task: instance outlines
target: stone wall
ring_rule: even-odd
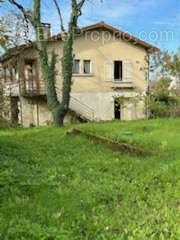
[[[52,123],[52,115],[48,107],[46,100],[45,100],[42,98],[23,98],[25,97],[21,98],[22,110],[22,123],[24,127],[37,126],[42,125],[40,126],[48,125]]]

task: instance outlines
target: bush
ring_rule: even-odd
[[[6,120],[0,116],[0,130],[3,129],[9,128],[12,127],[12,126],[9,121]]]

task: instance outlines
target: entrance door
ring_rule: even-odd
[[[19,119],[19,110],[18,106],[19,98],[17,97],[11,97],[11,123],[15,125],[18,125]]]
[[[121,108],[120,104],[116,101],[114,103],[114,111],[115,119],[119,119],[120,121],[121,117]]]

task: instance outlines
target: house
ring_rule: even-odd
[[[105,121],[115,119],[128,120],[145,118],[145,110],[143,102],[135,105],[127,103],[125,108],[116,103],[114,97],[118,96],[131,97],[135,95],[137,90],[145,93],[148,87],[147,70],[148,64],[146,60],[150,51],[158,51],[158,48],[119,30],[103,22],[80,29],[75,36],[74,47],[74,56],[73,79],[72,90],[70,104],[70,109],[85,119],[92,121]],[[20,123],[24,126],[39,125],[44,125],[49,124],[52,120],[52,116],[47,104],[45,86],[41,76],[37,51],[34,43],[30,43],[10,50],[0,58],[4,73],[3,82],[3,92],[5,96],[9,98],[11,107],[11,118],[15,121]],[[61,67],[61,61],[63,45],[62,37],[60,34],[46,39],[47,45],[49,55],[54,50],[58,57],[56,67],[57,73],[56,88],[59,99],[61,99],[62,82]]]

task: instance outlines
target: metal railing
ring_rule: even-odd
[[[38,88],[35,84],[28,86],[28,82],[26,82],[26,86],[24,82],[21,82],[20,87],[21,89],[20,90],[22,95],[25,96],[39,96],[46,95],[46,92],[45,85],[41,80],[38,84]]]
[[[94,119],[94,112],[93,108],[84,103],[77,98],[76,98],[71,95],[69,108],[74,111],[81,116],[87,119],[88,120],[93,121]],[[56,85],[56,91],[59,101],[63,100],[62,99],[62,92]]]

